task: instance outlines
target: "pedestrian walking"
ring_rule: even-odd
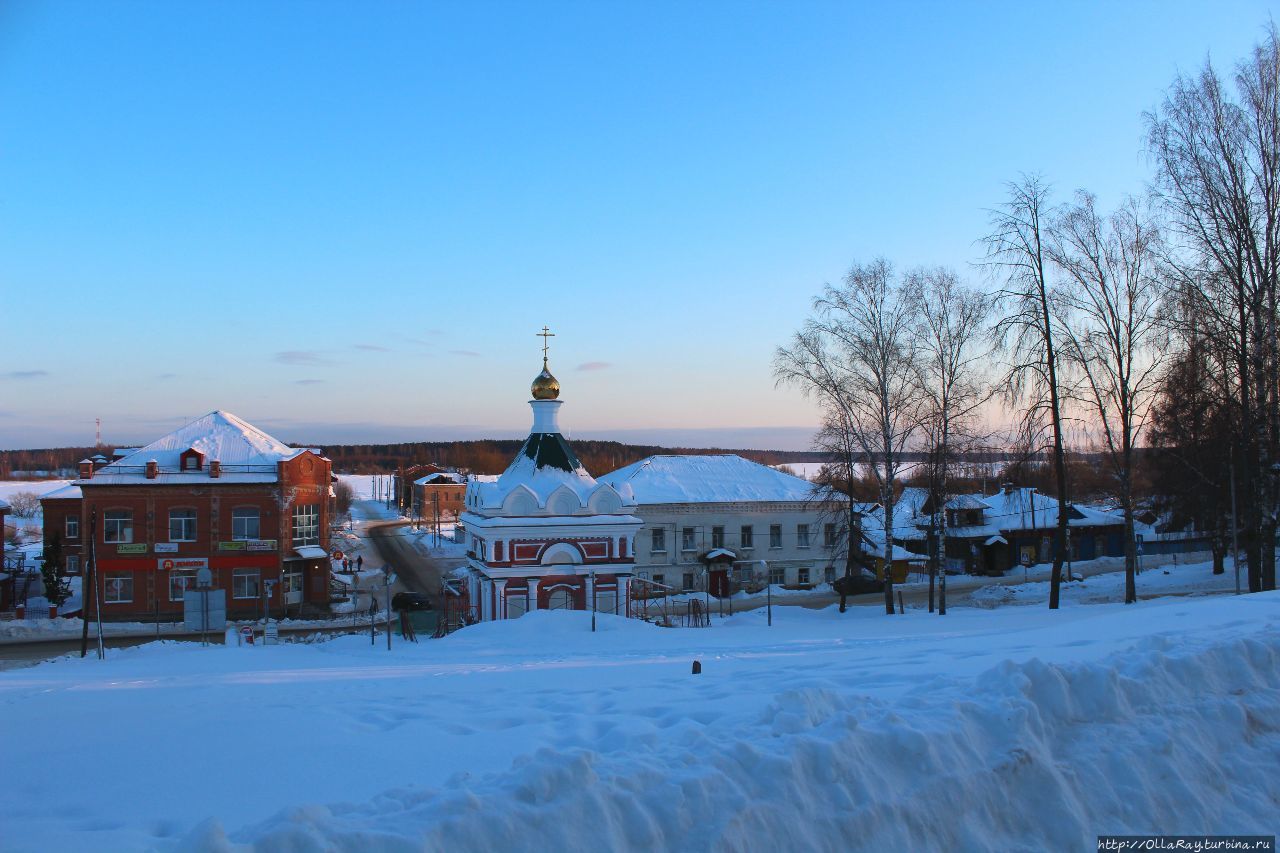
[[[363,556],[358,554],[357,559],[357,571],[362,571],[363,561]]]

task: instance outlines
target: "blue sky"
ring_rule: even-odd
[[[1141,112],[1154,106],[1176,72],[1243,57],[1272,15],[1267,3],[766,3],[73,3],[9,1],[0,6],[0,285],[4,306],[0,368],[0,448],[90,443],[99,416],[107,443],[141,442],[216,407],[231,410],[288,440],[326,442],[516,435],[528,429],[527,385],[540,367],[537,328],[553,327],[552,367],[564,386],[562,423],[576,435],[681,443],[803,447],[816,415],[795,391],[774,389],[769,359],[804,317],[811,296],[855,261],[884,255],[900,266],[947,263],[971,275],[988,209],[1019,171],[1042,171],[1064,194],[1084,185],[1108,204],[1146,185]]]

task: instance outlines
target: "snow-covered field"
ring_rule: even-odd
[[[0,725],[11,731],[37,720],[44,735],[6,743],[7,803],[0,811],[0,848],[7,850],[772,850],[1092,850],[1096,833],[1275,833],[1280,784],[1280,593],[1254,595],[1156,599],[1132,606],[957,608],[946,617],[776,607],[772,629],[758,610],[714,622],[711,629],[664,629],[602,615],[594,635],[586,613],[538,612],[511,622],[473,626],[447,639],[386,649],[357,636],[311,645],[244,648],[165,643],[112,652],[107,661],[69,659],[0,674]]]

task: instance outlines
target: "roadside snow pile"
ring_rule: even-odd
[[[1220,575],[1213,575],[1211,562],[1168,564],[1144,570],[1135,577],[1138,597],[1226,593],[1234,590],[1234,573],[1230,570]],[[1122,565],[1120,571],[1094,575],[1078,581],[1064,581],[1061,587],[1061,600],[1065,603],[1088,604],[1123,601],[1125,577]],[[1010,604],[1019,605],[1047,603],[1051,584],[1048,580],[1019,584],[990,584],[973,591],[969,597],[977,605],[987,607]]]
[[[70,778],[37,738],[11,744],[5,766],[21,780],[0,817],[0,847],[16,849],[315,850],[673,849],[677,850],[1086,849],[1098,833],[1272,833],[1280,783],[1280,593],[1066,608],[958,608],[944,618],[915,611],[894,618],[795,607],[775,609],[773,628],[759,609],[716,620],[710,629],[664,629],[601,614],[592,634],[589,613],[535,612],[513,622],[476,625],[441,641],[385,647],[354,636],[319,644],[242,648],[163,643],[112,652],[107,662],[67,660],[0,675],[0,726],[40,718],[66,754],[85,757]],[[165,767],[200,769],[161,775],[144,759],[163,743]],[[93,722],[111,719],[110,739]]]

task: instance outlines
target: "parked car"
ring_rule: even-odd
[[[391,606],[394,611],[419,611],[432,610],[433,606],[428,595],[424,593],[407,591],[396,593],[392,598]]]
[[[845,596],[880,592],[884,590],[883,580],[877,579],[871,572],[864,568],[860,568],[851,575],[847,576],[842,576],[831,582],[832,588],[838,593]]]

